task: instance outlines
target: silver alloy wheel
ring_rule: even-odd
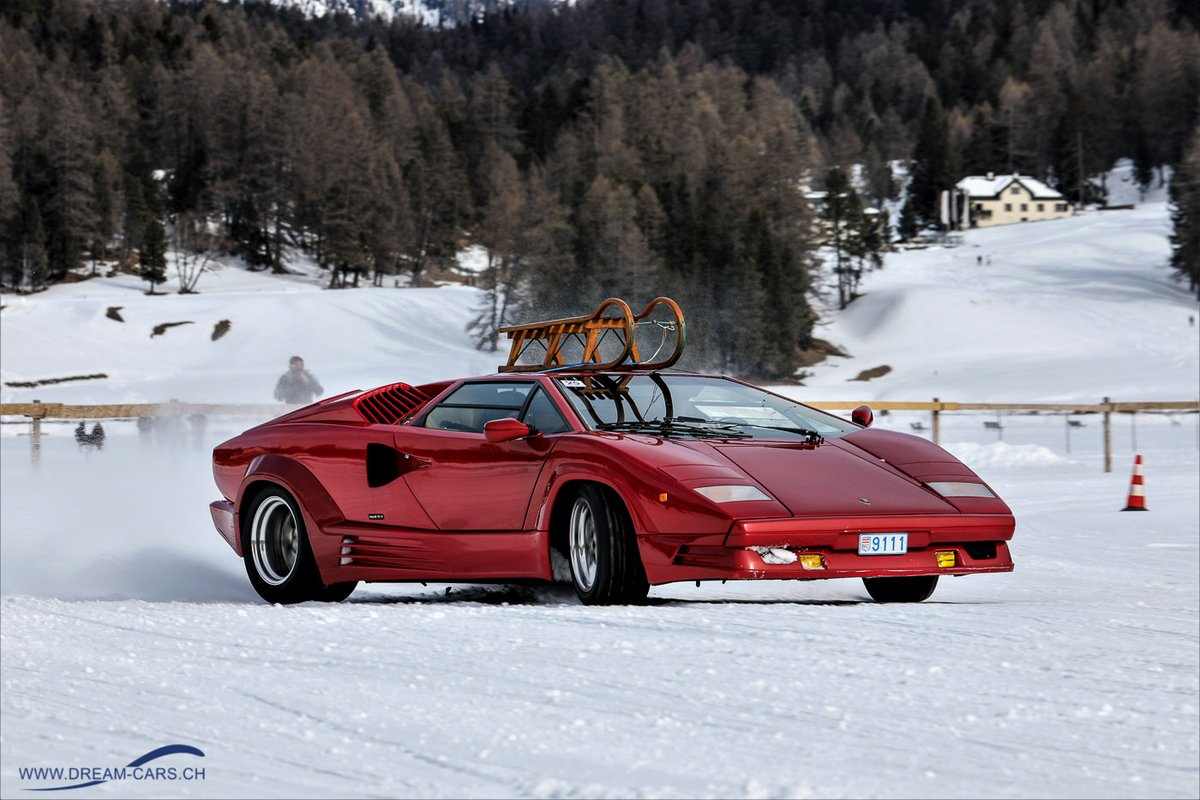
[[[569,542],[572,570],[577,585],[584,592],[590,591],[596,579],[597,567],[597,539],[596,526],[591,505],[581,496],[576,500],[571,512]]]
[[[299,532],[297,522],[291,508],[281,496],[273,495],[265,499],[257,508],[251,525],[250,548],[254,564],[259,577],[267,584],[277,586],[285,582],[294,570],[298,559],[299,545]]]

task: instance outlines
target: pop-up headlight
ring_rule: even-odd
[[[988,487],[980,483],[964,482],[931,482],[926,485],[944,497],[970,497],[995,498],[996,496]]]
[[[715,503],[722,503],[746,501],[768,501],[772,499],[756,487],[749,485],[714,485],[710,486],[693,487],[695,491]]]

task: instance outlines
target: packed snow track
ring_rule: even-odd
[[[495,586],[362,587],[343,605],[266,606],[250,590],[238,560],[195,510],[211,492],[204,455],[143,442],[116,424],[104,452],[81,452],[68,434],[48,436],[35,470],[24,439],[5,438],[4,568],[0,788],[6,798],[43,785],[20,773],[30,767],[123,765],[158,746],[182,742],[203,751],[203,781],[112,781],[71,793],[79,796],[948,797],[1195,797],[1198,783],[1197,455],[1194,415],[1188,427],[1141,422],[1151,512],[1120,514],[1129,475],[1101,473],[1097,451],[1064,458],[1037,444],[960,443],[1017,514],[1016,573],[943,580],[930,602],[910,606],[873,604],[857,581],[660,586],[645,607],[583,608],[569,589]],[[58,508],[45,508],[46,482],[70,487]],[[179,755],[161,760],[182,768],[199,760]]]

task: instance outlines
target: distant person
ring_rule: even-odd
[[[289,362],[289,369],[279,379],[275,388],[274,395],[276,399],[288,404],[308,404],[313,402],[316,396],[323,394],[323,388],[311,373],[304,368],[304,360],[298,356],[293,356]]]
[[[95,424],[90,434],[86,430],[84,422],[80,422],[74,432],[74,438],[81,447],[86,446],[93,446],[99,449],[103,447],[105,436],[105,431],[100,423]]]

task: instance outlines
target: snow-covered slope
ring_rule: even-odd
[[[57,286],[47,292],[29,297],[7,295],[2,298],[0,350],[0,396],[6,403],[25,401],[99,403],[165,401],[271,403],[274,384],[292,355],[301,355],[326,390],[326,396],[401,380],[414,383],[495,371],[497,355],[477,352],[465,331],[479,298],[477,290],[458,286],[424,289],[364,288],[327,291],[316,274],[279,277],[228,267],[202,277],[198,294],[145,296],[145,284],[129,274]],[[7,384],[102,373],[108,378],[20,388]],[[216,325],[228,320],[228,332],[213,340]],[[188,322],[153,335],[156,325]],[[122,323],[107,316],[111,307],[118,307]]]
[[[1131,210],[1084,213],[1073,218],[966,232],[961,248],[938,247],[890,254],[883,269],[865,276],[861,296],[843,312],[827,312],[816,333],[851,354],[810,368],[803,386],[783,389],[803,399],[927,400],[932,397],[963,402],[1097,402],[1105,395],[1117,400],[1193,400],[1200,392],[1200,315],[1195,300],[1171,280],[1167,263],[1169,222],[1165,204],[1154,201]],[[32,297],[6,295],[0,298],[0,401],[89,402],[270,402],[274,382],[293,353],[302,356],[330,394],[400,380],[416,383],[495,370],[497,354],[477,352],[464,329],[480,299],[477,290],[455,286],[417,290],[382,288],[324,291],[319,273],[309,270],[284,278],[227,267],[202,277],[197,295],[144,296],[145,284],[128,275],[58,286]],[[108,378],[21,388],[7,385],[98,373]],[[864,370],[888,366],[888,374],[868,381],[852,381]],[[215,325],[228,319],[229,331],[213,341]],[[109,307],[120,307],[121,323],[106,316]],[[156,325],[189,322],[153,335]]]
[[[860,298],[818,328],[817,335],[845,349],[853,358],[832,358],[811,369],[798,396],[833,399],[948,400],[968,402],[1099,402],[1104,395],[1121,400],[1194,400],[1200,393],[1200,323],[1196,300],[1170,280],[1167,212],[1162,201],[1123,211],[1090,211],[1068,219],[966,231],[963,246],[909,251],[889,256],[883,269],[865,277]],[[865,382],[853,380],[864,370],[887,365],[891,372]]]

